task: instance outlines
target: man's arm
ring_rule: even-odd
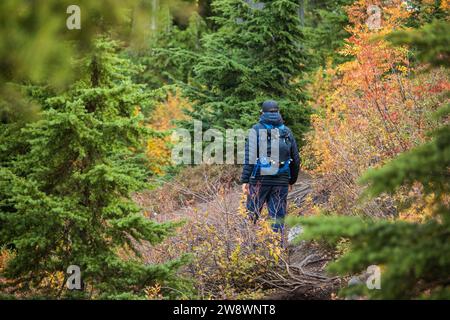
[[[291,146],[291,153],[292,161],[290,164],[290,179],[289,184],[291,185],[295,184],[298,178],[300,166],[300,157],[298,147],[295,139],[291,131],[290,134],[292,143]]]

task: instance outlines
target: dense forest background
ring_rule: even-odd
[[[3,0],[0,4],[0,278],[0,298],[119,299],[252,299],[265,297],[307,299],[450,299],[450,200],[449,54],[450,46],[449,3],[445,0],[217,0],[29,1]],[[302,175],[289,203],[290,246],[285,251],[265,220],[255,226],[247,219],[238,185],[240,165],[176,165],[172,162],[173,132],[183,128],[194,134],[193,120],[201,121],[203,130],[247,129],[257,121],[262,100],[278,100],[285,123],[291,128],[301,147]],[[372,290],[366,284],[368,266],[377,266],[381,272],[381,288]],[[76,265],[81,272],[81,287],[70,291],[68,267]],[[67,27],[75,12],[66,9],[75,3],[80,9],[80,29]]]

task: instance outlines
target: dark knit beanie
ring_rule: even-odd
[[[262,112],[266,112],[279,111],[279,107],[277,102],[272,100],[267,100],[262,103]]]

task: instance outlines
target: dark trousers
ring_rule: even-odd
[[[261,214],[262,209],[265,203],[268,209],[269,217],[273,219],[272,228],[275,232],[280,232],[283,236],[284,230],[284,219],[286,214],[287,206],[288,185],[284,186],[279,186],[261,185],[255,184],[257,185],[249,185],[249,194],[247,198],[246,206],[255,224]]]

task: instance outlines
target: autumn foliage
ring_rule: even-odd
[[[392,47],[383,37],[401,26],[410,14],[402,1],[391,1],[389,6],[380,1],[369,1],[362,0],[356,2],[347,9],[350,25],[347,29],[351,35],[346,41],[342,54],[353,57],[351,60],[335,67],[324,68],[317,71],[312,88],[314,98],[313,105],[316,111],[312,118],[312,130],[306,138],[307,142],[303,152],[305,166],[311,170],[317,178],[315,189],[329,195],[329,200],[319,208],[346,214],[360,214],[372,216],[396,215],[401,210],[395,206],[394,198],[385,195],[364,203],[358,201],[365,188],[357,184],[357,180],[367,168],[380,166],[400,153],[410,149],[427,139],[426,132],[437,125],[430,115],[440,104],[443,98],[442,93],[449,89],[450,85],[445,72],[441,70],[435,70],[430,73],[421,73],[423,67],[415,65],[410,61],[410,51],[403,47]],[[374,4],[380,7],[381,17],[372,19],[366,8]],[[416,187],[415,192],[420,194],[420,187]],[[409,216],[413,213],[409,212],[405,216]]]
[[[188,103],[184,100],[176,93],[168,92],[166,100],[157,105],[152,113],[149,124],[150,128],[156,131],[159,135],[153,137],[148,140],[146,153],[150,163],[150,168],[155,175],[163,175],[172,164],[171,161],[171,131],[176,127],[173,121],[186,119],[186,115],[181,111],[185,108],[188,108]]]

